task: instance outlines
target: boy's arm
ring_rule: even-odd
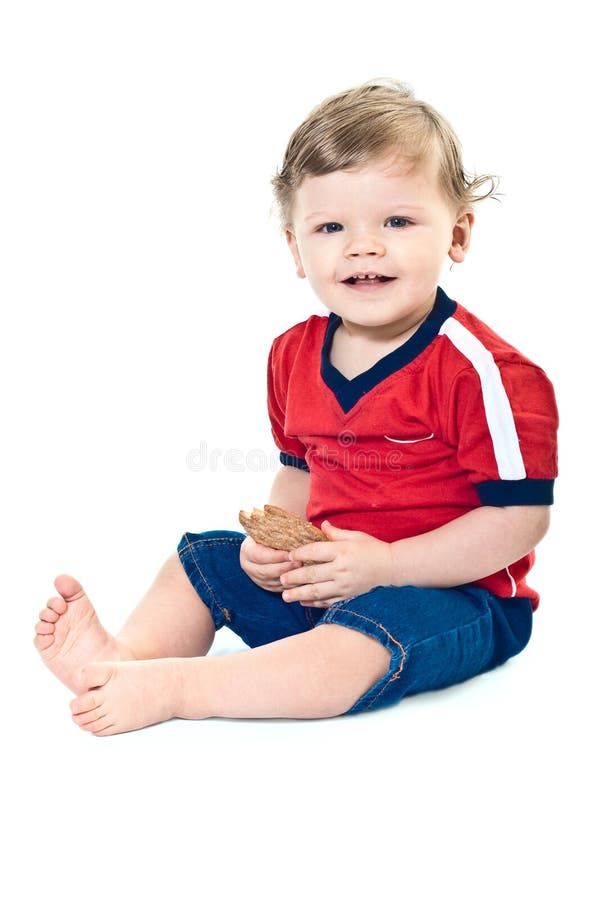
[[[309,473],[302,469],[291,466],[284,466],[277,474],[274,480],[269,499],[269,503],[287,510],[305,519],[309,493]]]
[[[430,532],[389,544],[358,531],[345,531],[324,523],[320,525],[331,541],[307,545],[290,552],[289,559],[295,561],[313,560],[315,564],[285,573],[281,581],[285,589],[283,600],[306,602],[321,606],[365,592],[378,585],[413,585],[423,587],[451,587],[478,580],[510,565],[530,552],[546,533],[549,522],[549,508],[545,506],[516,506],[498,507],[485,506],[476,509]]]
[[[433,531],[391,544],[391,583],[397,585],[410,584],[423,587],[450,587],[475,581],[507,567],[527,554],[538,544],[548,530],[550,514],[549,506],[513,506],[499,507],[485,506],[473,510]]]

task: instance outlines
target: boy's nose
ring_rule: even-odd
[[[382,240],[370,234],[363,233],[363,234],[353,236],[348,241],[345,248],[345,254],[348,258],[364,255],[371,255],[380,256],[385,254],[385,246]]]

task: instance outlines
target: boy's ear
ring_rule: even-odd
[[[454,225],[452,235],[452,243],[449,249],[448,254],[453,262],[463,262],[470,244],[471,233],[474,222],[474,215],[472,211],[467,211],[458,217]]]
[[[306,277],[299,251],[295,235],[291,229],[287,228],[285,232],[287,242],[293,256],[296,266],[296,270],[298,277],[302,278]]]

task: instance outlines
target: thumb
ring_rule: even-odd
[[[328,521],[324,520],[321,525],[321,530],[323,530],[329,540],[335,541],[338,540],[351,540],[356,536],[358,532],[350,530],[341,529],[334,526]]]

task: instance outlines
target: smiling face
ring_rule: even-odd
[[[325,307],[341,317],[348,330],[356,333],[375,330],[384,337],[401,334],[427,315],[434,302],[439,276],[446,257],[458,263],[465,258],[474,214],[455,210],[439,187],[436,161],[428,160],[411,169],[406,163],[388,157],[357,169],[337,171],[326,175],[306,176],[295,193],[291,226],[286,231],[286,237],[295,261],[298,277],[307,277],[311,286]],[[389,280],[352,277],[375,274]]]

